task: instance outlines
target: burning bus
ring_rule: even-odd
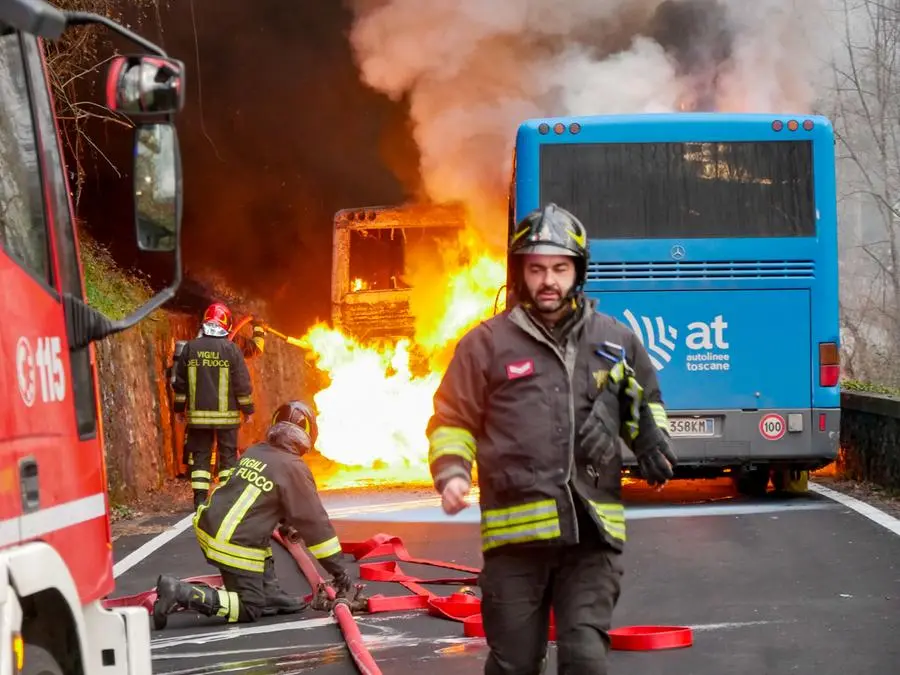
[[[448,263],[445,252],[457,250],[458,237],[465,225],[465,211],[459,204],[408,204],[396,206],[373,206],[344,209],[335,213],[333,237],[332,284],[332,321],[334,328],[362,342],[395,341],[404,338],[414,339],[415,321],[411,307],[412,289],[417,279],[424,279],[428,271],[440,271]]]

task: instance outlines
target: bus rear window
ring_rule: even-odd
[[[552,201],[572,211],[582,220],[591,238],[623,239],[662,238],[812,237],[816,231],[811,141],[766,142],[727,142],[562,144],[542,145],[540,157],[541,203]]]

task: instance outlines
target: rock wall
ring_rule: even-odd
[[[109,489],[112,502],[126,503],[136,497],[156,490],[185,470],[181,462],[184,427],[175,422],[172,410],[172,393],[167,380],[167,369],[171,363],[175,341],[194,337],[198,329],[196,316],[159,312],[154,319],[96,344]],[[312,392],[307,391],[309,368],[305,362],[304,352],[268,335],[265,353],[249,361],[257,412],[250,424],[242,426],[239,438],[239,449],[248,446],[260,437],[274,408],[288,398],[307,398]]]
[[[837,463],[838,475],[855,480],[871,482],[893,490],[900,490],[900,401],[895,397],[877,394],[843,391],[841,397],[841,449]]]

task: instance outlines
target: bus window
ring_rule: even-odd
[[[52,278],[38,164],[38,156],[19,35],[14,32],[0,36],[0,244],[13,260],[46,287],[52,288]]]
[[[541,203],[553,201],[575,213],[585,225],[591,238],[612,239],[781,237],[811,237],[816,235],[812,149],[811,141],[543,144],[540,151]]]

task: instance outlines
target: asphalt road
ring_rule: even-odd
[[[900,537],[848,508],[817,494],[785,499],[772,496],[754,500],[735,496],[727,482],[676,482],[661,493],[638,487],[627,490],[629,530],[624,587],[613,625],[691,625],[695,639],[691,648],[653,652],[612,652],[612,672],[677,675],[750,674],[883,675],[897,671],[900,652]],[[356,672],[335,623],[326,614],[310,612],[243,626],[226,626],[222,621],[184,612],[171,617],[167,629],[152,633],[154,672],[179,674],[228,673],[277,674],[316,672],[333,675]],[[413,556],[479,566],[477,506],[450,520],[441,512],[436,497],[429,491],[384,490],[376,492],[345,491],[326,494],[325,499],[343,541],[362,541],[380,532],[400,536]],[[428,668],[433,675],[480,673],[486,652],[483,640],[464,638],[462,624],[414,612],[358,617],[370,650],[386,675]],[[183,577],[215,573],[203,560],[189,528],[136,564],[127,556],[153,537],[147,535],[122,538],[116,542],[116,560],[130,566],[117,578],[117,597],[150,589],[161,571]],[[310,590],[285,551],[276,548],[276,567],[285,590],[305,594]],[[394,584],[368,584],[367,593],[401,594],[406,592]],[[446,572],[405,564],[407,574],[449,576]],[[547,673],[555,672],[553,650]],[[452,590],[431,586],[444,595]]]

